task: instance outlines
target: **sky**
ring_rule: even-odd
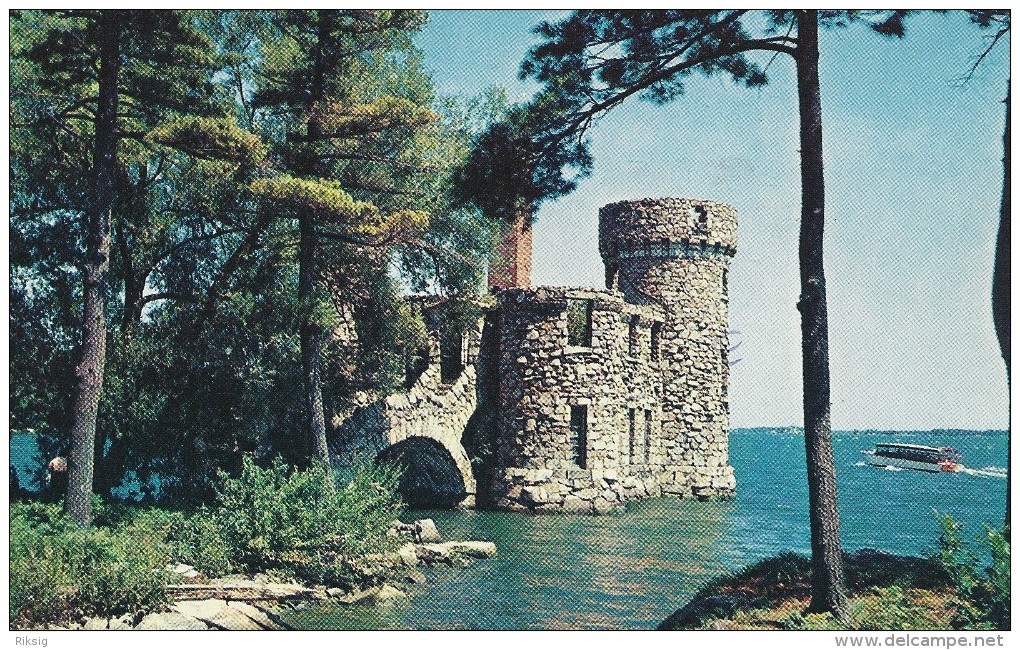
[[[990,289],[1002,178],[1003,99],[1009,74],[1008,40],[1000,44],[965,84],[961,81],[988,40],[960,15],[939,16],[923,12],[908,22],[906,39],[885,39],[859,26],[820,34],[820,68],[826,176],[825,264],[829,309],[832,424],[835,429],[927,430],[935,428],[1006,429],[1009,409],[1004,369],[991,320]],[[648,197],[686,197],[723,201],[739,210],[738,248],[729,273],[730,321],[742,360],[731,370],[730,399],[731,427],[803,425],[797,244],[800,202],[796,85],[793,64],[784,55],[769,65],[770,84],[762,89],[739,88],[725,78],[691,78],[686,95],[662,107],[632,99],[605,117],[591,132],[595,171],[574,193],[540,207],[534,229],[533,285],[604,286],[603,268],[597,249],[598,208],[610,202]],[[539,40],[531,31],[537,22],[564,17],[565,11],[435,11],[417,39],[440,93],[471,97],[493,86],[503,86],[514,100],[527,100],[538,86],[516,76],[525,52]]]

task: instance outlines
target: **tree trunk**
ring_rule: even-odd
[[[83,267],[83,312],[82,335],[78,363],[75,371],[76,387],[71,435],[71,447],[65,508],[75,522],[82,526],[90,526],[97,414],[104,374],[107,328],[105,308],[111,239],[111,214],[113,195],[117,126],[120,23],[120,11],[103,11],[99,19],[100,59],[98,105],[94,146],[94,187],[88,214],[86,257]]]
[[[824,183],[820,89],[818,70],[818,33],[817,10],[798,11],[798,45],[796,57],[800,119],[802,194],[802,209],[799,247],[801,294],[798,306],[802,320],[803,389],[804,395],[804,431],[806,447],[813,572],[810,611],[829,612],[844,622],[848,617],[840,543],[836,477],[831,434],[827,310],[823,258],[824,209]]]
[[[314,215],[308,210],[300,219],[299,268],[299,303],[302,314],[300,332],[301,354],[306,387],[306,401],[310,436],[314,453],[318,460],[326,468],[329,481],[333,480],[332,468],[326,435],[321,376],[321,327],[311,319],[316,301],[315,286],[317,279],[316,259],[318,242],[316,237]],[[317,111],[321,108],[317,104],[323,99],[325,90],[325,65],[323,59],[324,40],[329,32],[329,12],[319,10],[317,24],[318,31],[313,63],[313,75],[307,109],[308,117],[307,135],[310,143],[316,142],[321,136]],[[309,171],[315,172],[313,162]]]
[[[315,260],[317,244],[314,220],[310,214],[304,214],[300,220],[299,269],[299,285],[298,289],[299,307],[301,311],[300,340],[302,362],[306,391],[306,403],[310,437],[315,455],[328,471],[328,477],[333,478],[326,434],[321,379],[321,328],[312,318],[316,299],[315,291],[316,275]]]
[[[245,235],[243,240],[219,270],[210,286],[202,303],[198,309],[194,320],[188,329],[187,340],[193,343],[197,342],[207,324],[213,317],[217,311],[217,307],[234,274],[248,256],[256,249],[259,238],[268,226],[272,218],[271,214],[263,212],[252,227]]]
[[[123,225],[114,229],[114,233],[117,246],[120,250],[121,264],[123,268],[124,292],[124,305],[121,326],[121,334],[128,336],[135,330],[140,323],[144,293],[145,279],[136,271],[131,243],[128,240],[127,228]]]
[[[993,319],[1001,354],[1005,364],[1007,376],[1007,397],[1009,394],[1011,381],[1010,370],[1010,220],[1011,216],[1010,199],[1010,175],[1011,171],[1010,154],[1010,88],[1008,84],[1006,100],[1006,115],[1004,132],[1003,181],[999,228],[997,236],[993,277],[992,300]],[[1007,471],[1005,517],[1005,527],[1010,525],[1011,502],[1010,463],[1011,439],[1007,455]]]

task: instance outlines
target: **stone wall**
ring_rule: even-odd
[[[536,289],[512,289],[499,293],[500,334],[498,442],[492,488],[496,507],[512,510],[602,512],[620,506],[625,500],[658,493],[656,481],[648,466],[654,466],[661,451],[657,444],[660,423],[659,394],[662,388],[649,351],[652,324],[663,322],[658,308],[627,305],[616,291],[541,287]],[[590,305],[590,338],[581,345],[568,344],[568,300]],[[652,414],[649,439],[654,442],[649,455],[650,463],[645,463],[643,419],[635,423],[640,442],[630,443],[629,413],[633,410],[642,419],[646,411]],[[579,425],[585,428],[584,445],[580,445]],[[578,414],[586,416],[582,425]]]
[[[441,356],[437,337],[428,366],[410,390],[358,408],[340,427],[338,450],[342,459],[370,458],[411,438],[431,438],[448,450],[463,478],[470,503],[480,476],[484,506],[538,512],[606,512],[636,498],[666,494],[702,497],[731,495],[736,485],[728,459],[727,269],[736,245],[736,212],[716,202],[681,199],[645,200],[609,204],[600,211],[599,247],[606,266],[607,289],[575,288],[508,288],[498,293],[481,332],[470,332],[466,339],[445,339],[446,354]]]
[[[339,426],[334,445],[339,469],[348,469],[362,462],[372,461],[387,448],[413,437],[422,437],[436,440],[450,453],[464,481],[465,497],[473,502],[476,485],[470,462],[461,440],[466,425],[476,408],[476,376],[473,364],[466,366],[455,381],[448,383],[442,381],[438,344],[433,343],[428,366],[406,393],[397,393],[367,405],[360,406]],[[477,335],[469,337],[470,350],[477,355]]]
[[[716,202],[682,199],[642,200],[609,204],[600,210],[600,250],[607,268],[607,280],[612,288],[619,288],[630,303],[660,305],[666,316],[661,335],[662,378],[663,382],[661,438],[663,465],[656,468],[662,491],[673,494],[703,496],[732,494],[736,483],[728,459],[727,268],[736,246],[736,214],[733,208]]]

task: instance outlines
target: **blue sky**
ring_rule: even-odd
[[[826,270],[828,283],[833,427],[843,429],[1006,428],[1008,408],[1004,369],[990,320],[990,283],[1002,177],[1003,98],[1009,73],[1008,42],[1001,43],[967,84],[959,83],[986,42],[982,33],[960,16],[922,14],[910,21],[904,40],[885,39],[858,27],[821,34],[821,75],[827,190]],[[597,250],[598,207],[617,200],[670,196],[714,199],[736,206],[740,216],[738,249],[729,278],[731,326],[739,332],[741,362],[733,369],[730,391],[732,427],[802,424],[797,249],[799,186],[796,91],[792,63],[781,56],[769,68],[771,84],[760,90],[739,89],[726,79],[691,79],[686,96],[663,107],[632,100],[604,118],[591,133],[596,172],[573,194],[542,206],[535,229],[533,282],[537,285],[603,285],[602,265]],[[527,99],[536,85],[517,80],[518,65],[535,38],[529,30],[539,21],[564,16],[564,11],[434,11],[418,40],[440,93],[472,96],[495,84],[506,88],[514,99]]]

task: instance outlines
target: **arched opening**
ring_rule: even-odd
[[[414,508],[451,508],[456,506],[467,494],[463,477],[450,452],[440,443],[432,438],[420,437],[410,437],[387,448],[378,454],[376,462],[387,462],[401,468],[398,490],[405,503]]]

